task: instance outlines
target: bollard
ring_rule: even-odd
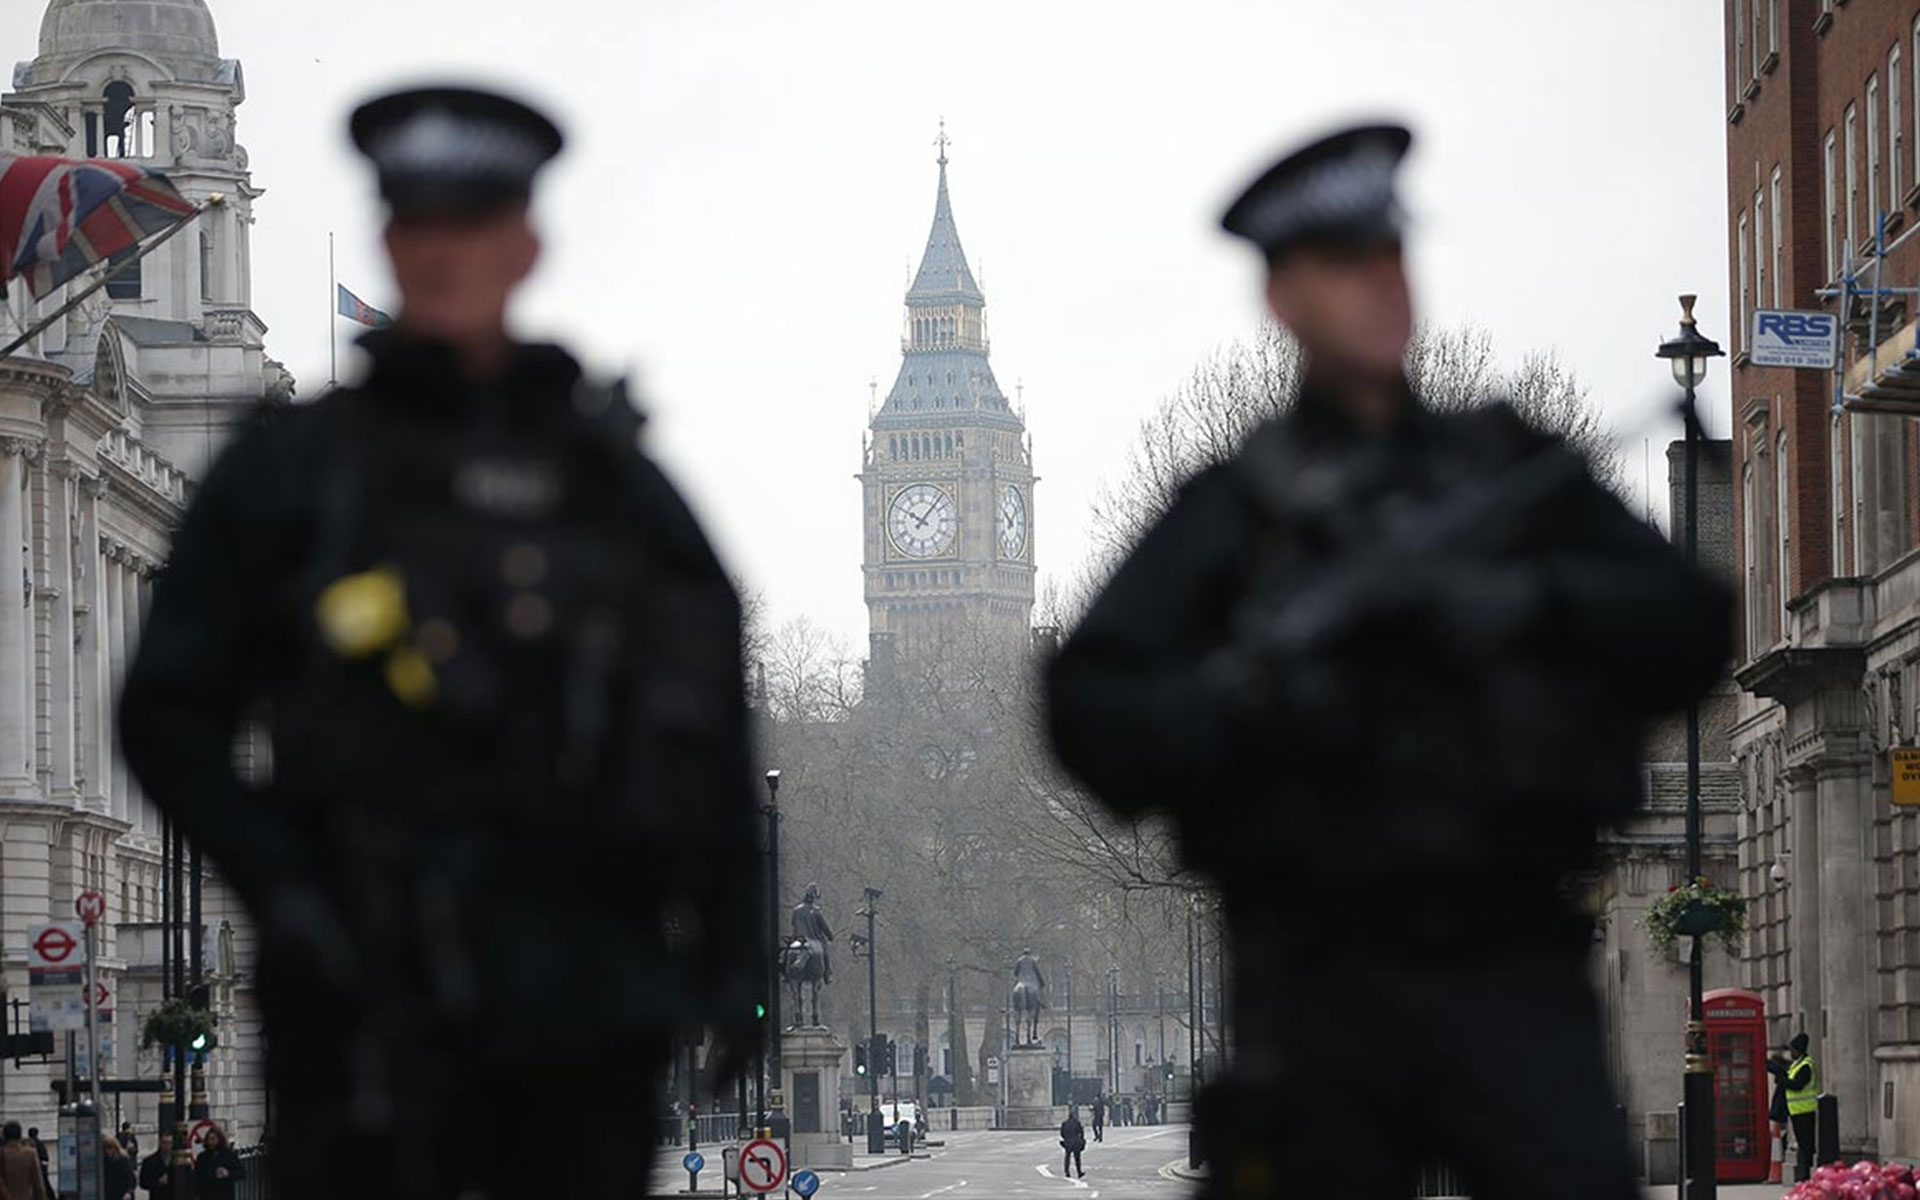
[[[1815,1150],[1815,1162],[1818,1167],[1839,1161],[1840,1157],[1837,1096],[1822,1092],[1817,1098]]]

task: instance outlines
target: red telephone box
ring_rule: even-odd
[[[1770,1095],[1765,1067],[1766,1049],[1763,999],[1758,993],[1737,989],[1719,989],[1706,992],[1703,999],[1710,1063],[1714,1074],[1717,1160],[1717,1177],[1720,1183],[1765,1182],[1768,1178],[1771,1153],[1768,1107]]]

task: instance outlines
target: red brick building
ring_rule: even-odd
[[[1722,341],[1730,354],[1741,629],[1735,672],[1743,693],[1732,745],[1741,774],[1740,871],[1751,920],[1742,981],[1765,995],[1775,1043],[1805,1029],[1827,1090],[1840,1096],[1843,1151],[1920,1157],[1920,809],[1893,805],[1889,752],[1920,739],[1920,424],[1920,359],[1914,351],[1920,264],[1920,4],[1914,0],[1725,0],[1731,299]],[[1762,368],[1747,361],[1755,309],[1828,310],[1844,318],[1840,372]]]

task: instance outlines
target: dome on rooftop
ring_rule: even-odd
[[[51,0],[42,21],[39,49],[42,59],[73,59],[113,49],[136,51],[158,59],[219,58],[218,43],[213,17],[204,0]]]

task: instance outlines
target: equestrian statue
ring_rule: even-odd
[[[830,955],[827,944],[835,938],[819,905],[820,890],[817,884],[808,884],[802,902],[792,910],[792,934],[780,954],[780,970],[791,991],[791,1029],[804,1025],[820,1026],[819,997],[821,985],[832,983]],[[811,985],[811,1021],[804,1023],[801,990],[803,985]]]
[[[1016,1016],[1016,1032],[1018,1044],[1031,1046],[1040,1044],[1038,1025],[1041,1012],[1047,1007],[1044,1000],[1045,981],[1036,958],[1030,948],[1025,949],[1013,968],[1014,984],[1012,996],[1012,1006]]]

